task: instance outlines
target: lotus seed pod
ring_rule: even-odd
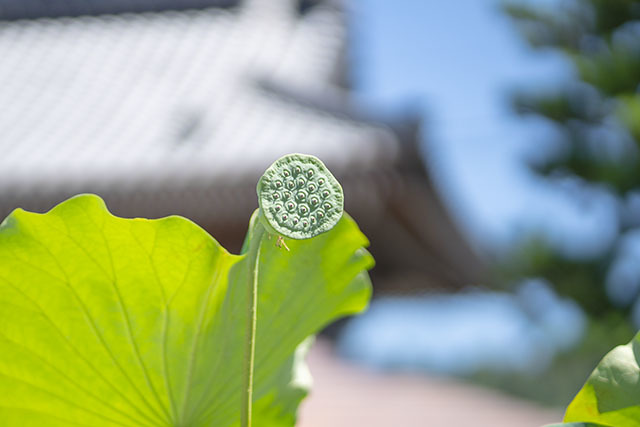
[[[260,217],[268,230],[272,230],[285,237],[296,239],[307,239],[329,230],[342,218],[344,198],[342,188],[335,178],[321,161],[314,156],[299,154],[293,154],[282,157],[272,164],[265,172],[258,183],[257,188],[258,199],[261,213]]]

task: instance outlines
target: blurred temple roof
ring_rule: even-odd
[[[413,116],[393,123],[363,114],[350,103],[345,59],[347,32],[343,7],[338,1],[248,0],[241,2],[214,0],[140,0],[86,1],[0,0],[0,213],[3,217],[16,207],[41,211],[74,194],[88,191],[101,195],[117,215],[157,217],[172,214],[185,215],[211,231],[224,244],[238,248],[251,211],[256,208],[255,183],[266,167],[277,158],[292,151],[318,155],[344,184],[348,209],[371,239],[380,274],[412,276],[424,286],[443,288],[459,287],[481,281],[483,268],[450,219],[437,196],[418,153],[418,121]]]

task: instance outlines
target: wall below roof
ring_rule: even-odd
[[[169,10],[177,10],[198,9],[210,7],[232,7],[239,4],[239,0],[114,0],[57,0],[53,1],[31,0],[0,0],[0,20],[9,20],[64,17],[92,15],[150,12],[155,12]]]

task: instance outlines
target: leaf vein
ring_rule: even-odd
[[[136,420],[133,419],[130,414],[125,413],[114,407],[94,394],[89,390],[82,386],[66,374],[59,368],[47,360],[41,355],[37,353],[32,349],[18,342],[11,339],[4,333],[0,332],[0,336],[6,341],[17,347],[24,349],[28,353],[35,357],[48,366],[59,375],[67,380],[71,384],[94,399],[96,401],[115,412],[126,417],[133,422],[133,426],[138,425]],[[114,423],[126,426],[127,425],[111,419]],[[109,419],[109,417],[104,416],[105,419]],[[14,306],[20,308],[24,307]]]
[[[201,334],[200,332],[207,311],[209,307],[209,298],[214,287],[219,281],[221,272],[219,266],[223,258],[220,254],[216,259],[213,270],[215,272],[207,289],[206,293],[199,311],[199,316],[193,341],[186,373],[187,373],[187,376],[185,392],[182,404],[181,413],[184,417],[189,395],[193,373],[193,368],[196,363],[197,353],[197,348]]]
[[[165,416],[170,419],[169,413],[166,407],[161,400],[157,391],[153,385],[150,379],[147,368],[142,359],[139,350],[135,341],[133,338],[131,322],[122,297],[118,284],[118,280],[112,253],[109,243],[104,232],[103,227],[99,227],[88,213],[89,212],[83,211],[99,230],[106,248],[113,277],[111,284],[115,294],[124,319],[128,337],[128,341],[139,364],[148,387],[153,394],[161,409]]]

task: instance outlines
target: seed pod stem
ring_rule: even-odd
[[[257,318],[258,280],[259,272],[260,250],[262,241],[265,235],[265,229],[260,221],[255,221],[247,254],[249,273],[248,277],[249,281],[248,288],[247,334],[245,344],[244,368],[243,377],[243,390],[241,412],[241,427],[251,427],[252,421],[253,381],[254,373]]]
[[[245,349],[241,415],[241,427],[251,427],[252,419],[253,385],[257,320],[258,286],[261,244],[264,236],[277,235],[276,246],[290,250],[284,242],[284,237],[295,239],[309,239],[329,230],[335,226],[343,215],[343,191],[337,180],[320,160],[313,156],[298,154],[292,154],[280,158],[269,167],[258,182],[257,191],[259,206],[258,217],[252,225],[247,256],[249,272],[248,276],[247,331]]]

